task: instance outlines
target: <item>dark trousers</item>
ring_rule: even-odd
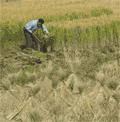
[[[27,30],[24,26],[23,32],[24,30],[24,34],[26,41],[26,48],[32,48],[37,50],[38,48],[38,43],[33,35],[28,31]]]

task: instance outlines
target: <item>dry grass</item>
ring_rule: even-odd
[[[18,45],[10,46],[10,51],[5,52],[1,55],[1,59],[0,64],[4,63],[3,64],[3,68],[1,64],[2,77],[0,80],[0,121],[5,122],[47,122],[59,122],[63,121],[67,122],[71,121],[78,122],[99,122],[103,121],[108,122],[119,122],[120,120],[119,104],[120,100],[120,81],[120,70],[119,72],[120,66],[117,57],[120,53],[118,47],[112,46],[110,48],[115,50],[112,53],[105,45],[101,48],[96,47],[92,51],[91,47],[87,48],[86,49],[86,45],[79,45],[77,39],[73,40],[75,41],[71,40],[65,43],[64,42],[55,46],[56,53],[50,53],[50,49],[48,47],[48,53],[43,55],[38,52],[39,56],[35,54],[35,51],[31,50],[26,50],[27,54],[23,53],[18,49]],[[35,62],[40,59],[41,63]],[[110,62],[109,57],[113,58]],[[102,51],[106,51],[105,55]]]
[[[105,118],[106,122],[110,120],[109,118],[117,120],[117,114],[115,110],[118,103],[119,79],[119,67],[116,60],[111,61],[107,61],[107,63],[102,63],[96,71],[95,75],[95,79],[87,78],[85,74],[81,77],[79,74],[81,74],[82,68],[85,70],[85,66],[89,67],[89,64],[84,64],[85,61],[89,61],[90,58],[85,56],[84,53],[80,52],[80,47],[75,47],[79,45],[71,47],[71,44],[68,44],[69,47],[65,47],[65,45],[63,42],[63,57],[59,58],[56,57],[55,54],[51,54],[58,60],[63,62],[65,63],[60,64],[60,62],[56,63],[55,64],[55,60],[50,60],[43,64],[39,65],[40,72],[38,74],[34,71],[31,73],[27,71],[24,72],[22,69],[18,72],[14,73],[8,73],[5,78],[2,79],[1,84],[1,102],[0,100],[1,106],[1,114],[9,120],[13,118],[22,122],[26,121],[30,122],[47,121],[80,121],[84,122],[89,121],[101,121]],[[17,81],[22,81],[27,83],[22,84],[22,86],[16,85]],[[89,82],[85,81],[82,77],[84,77],[84,79],[89,79]],[[92,84],[96,82],[95,86]],[[43,68],[42,65],[46,65]],[[8,107],[9,103],[11,107]],[[7,106],[7,109],[3,108]],[[11,111],[12,114],[8,113]],[[66,43],[71,43],[70,41]],[[15,114],[17,116],[14,118]],[[91,52],[91,56],[93,55]]]

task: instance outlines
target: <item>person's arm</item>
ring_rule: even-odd
[[[44,29],[43,32],[44,36],[45,34],[49,35],[49,33],[46,33]]]
[[[49,33],[47,29],[43,23],[42,25],[42,29],[45,36],[45,32],[48,36],[49,34]]]
[[[49,38],[49,33],[46,33],[44,29],[43,32],[44,35],[42,36],[45,38]]]

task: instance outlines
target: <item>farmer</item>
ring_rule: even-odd
[[[24,49],[27,48],[32,48],[36,50],[38,50],[38,42],[37,42],[35,37],[33,33],[35,31],[39,28],[41,28],[43,32],[45,38],[49,38],[49,33],[45,26],[44,25],[44,21],[41,17],[39,20],[35,20],[31,21],[28,23],[26,25],[23,30],[24,30],[24,34],[26,41],[26,47],[25,45]],[[44,45],[41,41],[40,44],[40,52],[47,52],[46,44],[46,40],[44,40]],[[51,52],[54,52],[56,50],[53,50],[53,43],[51,39]],[[46,32],[47,35],[45,35]]]

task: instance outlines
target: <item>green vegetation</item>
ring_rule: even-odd
[[[6,49],[10,43],[6,42],[5,44],[3,43],[7,40],[12,40],[10,41],[17,40],[23,40],[24,36],[23,35],[23,27],[25,24],[25,22],[24,21],[20,22],[22,21],[16,23],[16,21],[14,20],[11,22],[5,22],[0,24],[2,30],[5,32],[4,39],[2,38],[1,44],[2,42],[2,47],[4,47]],[[62,22],[63,20],[64,22],[67,18],[67,20],[72,21],[72,20],[81,18],[82,19],[92,17],[98,17],[104,14],[110,15],[114,14],[113,13],[111,9],[109,9],[102,7],[98,7],[90,11],[91,15],[87,14],[89,15],[84,14],[84,12],[81,13],[81,12],[78,13],[74,12],[68,15],[68,13],[62,16],[60,15],[50,16],[50,18],[44,16],[44,19],[47,24],[49,20],[54,21],[58,21],[58,20]],[[64,36],[64,29],[58,28],[59,27],[54,27],[50,26],[52,27],[48,27],[49,32],[51,32],[56,36],[57,40],[55,41],[58,45],[59,40],[63,40]],[[67,40],[72,39],[74,39],[75,35],[75,34],[68,32],[71,30],[67,29],[66,28],[67,34]],[[41,38],[41,34],[42,35],[40,31],[42,30],[37,29],[39,30],[35,33],[38,38]],[[109,31],[111,31],[110,29]],[[96,34],[95,36],[97,36]]]
[[[37,6],[34,12],[32,6],[29,11],[33,16],[30,18],[29,14],[23,18],[22,9],[17,8],[20,14],[21,19],[16,15],[17,20],[15,20],[14,16],[9,16],[10,14],[5,13],[2,17],[0,25],[2,30],[0,33],[1,42],[0,69],[1,74],[0,75],[0,114],[5,115],[2,119],[0,116],[1,121],[5,121],[11,120],[16,121],[27,121],[26,118],[31,122],[53,121],[59,122],[63,121],[92,122],[92,121],[99,122],[105,121],[106,122],[120,121],[119,114],[120,90],[120,65],[119,61],[120,55],[119,49],[120,45],[119,39],[120,33],[119,16],[113,16],[113,10],[102,6],[97,6],[92,8],[88,8],[89,1],[81,1],[67,2],[63,1],[63,3],[53,1],[54,4],[57,4],[57,8],[54,6],[46,8],[46,13],[37,13],[35,12],[44,8],[48,2],[46,0],[42,5],[39,0],[34,0],[32,5],[33,5]],[[25,44],[25,40],[23,30],[23,26],[32,19],[37,19],[38,15],[42,15],[42,17],[45,21],[45,25],[50,33],[50,38],[47,42],[48,53],[41,53],[40,50],[26,49],[22,52],[19,46]],[[50,40],[54,40],[55,52],[51,53],[50,50]],[[39,28],[34,34],[41,40],[42,31]],[[81,8],[78,12],[77,5],[85,3],[86,7]],[[24,8],[23,4],[29,7],[29,3],[24,1],[19,3]],[[55,21],[60,23],[56,25],[52,24],[48,27],[49,22],[51,19],[51,23]],[[74,3],[76,7],[74,12],[69,9]],[[8,4],[3,7],[3,12],[7,9],[6,7]],[[56,10],[62,10],[66,12],[60,13]],[[51,14],[54,7],[56,13]],[[11,13],[14,9],[9,8]],[[38,7],[39,3],[43,6]],[[66,21],[65,25],[61,24]],[[8,15],[8,19],[4,18]],[[2,19],[6,19],[4,23]],[[7,120],[4,120],[3,118],[7,118]],[[29,12],[24,10],[25,13]]]

